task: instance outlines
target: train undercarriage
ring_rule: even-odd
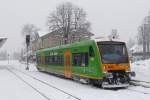
[[[135,73],[133,72],[117,71],[110,71],[106,73],[105,74],[105,75],[102,80],[93,80],[91,81],[92,83],[93,84],[103,88],[119,88],[128,87],[129,85],[130,79],[131,81],[131,76],[135,76]]]

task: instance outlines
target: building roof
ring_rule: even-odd
[[[40,31],[39,32],[38,31],[39,37],[41,37],[47,34],[49,32],[44,31]]]
[[[7,38],[1,38],[0,36],[0,49],[5,42],[6,42]]]

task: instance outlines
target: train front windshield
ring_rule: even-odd
[[[98,45],[100,52],[102,60],[102,63],[105,64],[115,64],[124,63],[128,63],[128,57],[127,50],[125,44],[126,43],[119,43],[115,42],[113,43],[109,42],[111,43],[101,43],[103,44],[99,43],[98,44]]]

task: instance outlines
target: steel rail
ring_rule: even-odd
[[[150,95],[150,93],[148,93],[146,92],[133,89],[129,89],[128,87],[127,91],[128,90],[139,93]]]
[[[54,86],[46,82],[35,77],[24,72],[18,69],[13,67],[13,69],[14,69],[19,72],[29,77],[42,83],[46,85],[59,91],[72,97],[78,100],[82,100],[78,97],[73,95],[72,94],[65,91]]]
[[[17,74],[8,68],[6,66],[6,69],[14,75],[23,82],[34,90],[47,100],[52,100],[50,98],[45,95],[45,94],[41,92],[30,84],[30,83],[27,82]]]

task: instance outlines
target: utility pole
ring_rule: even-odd
[[[26,35],[26,48],[27,52],[26,55],[27,53],[26,57],[27,56],[26,60],[27,60],[26,70],[29,70],[29,64],[27,63],[29,63],[28,59],[29,61],[28,56],[28,50],[30,42],[30,35]]]
[[[8,65],[9,63],[9,53],[8,55]]]

